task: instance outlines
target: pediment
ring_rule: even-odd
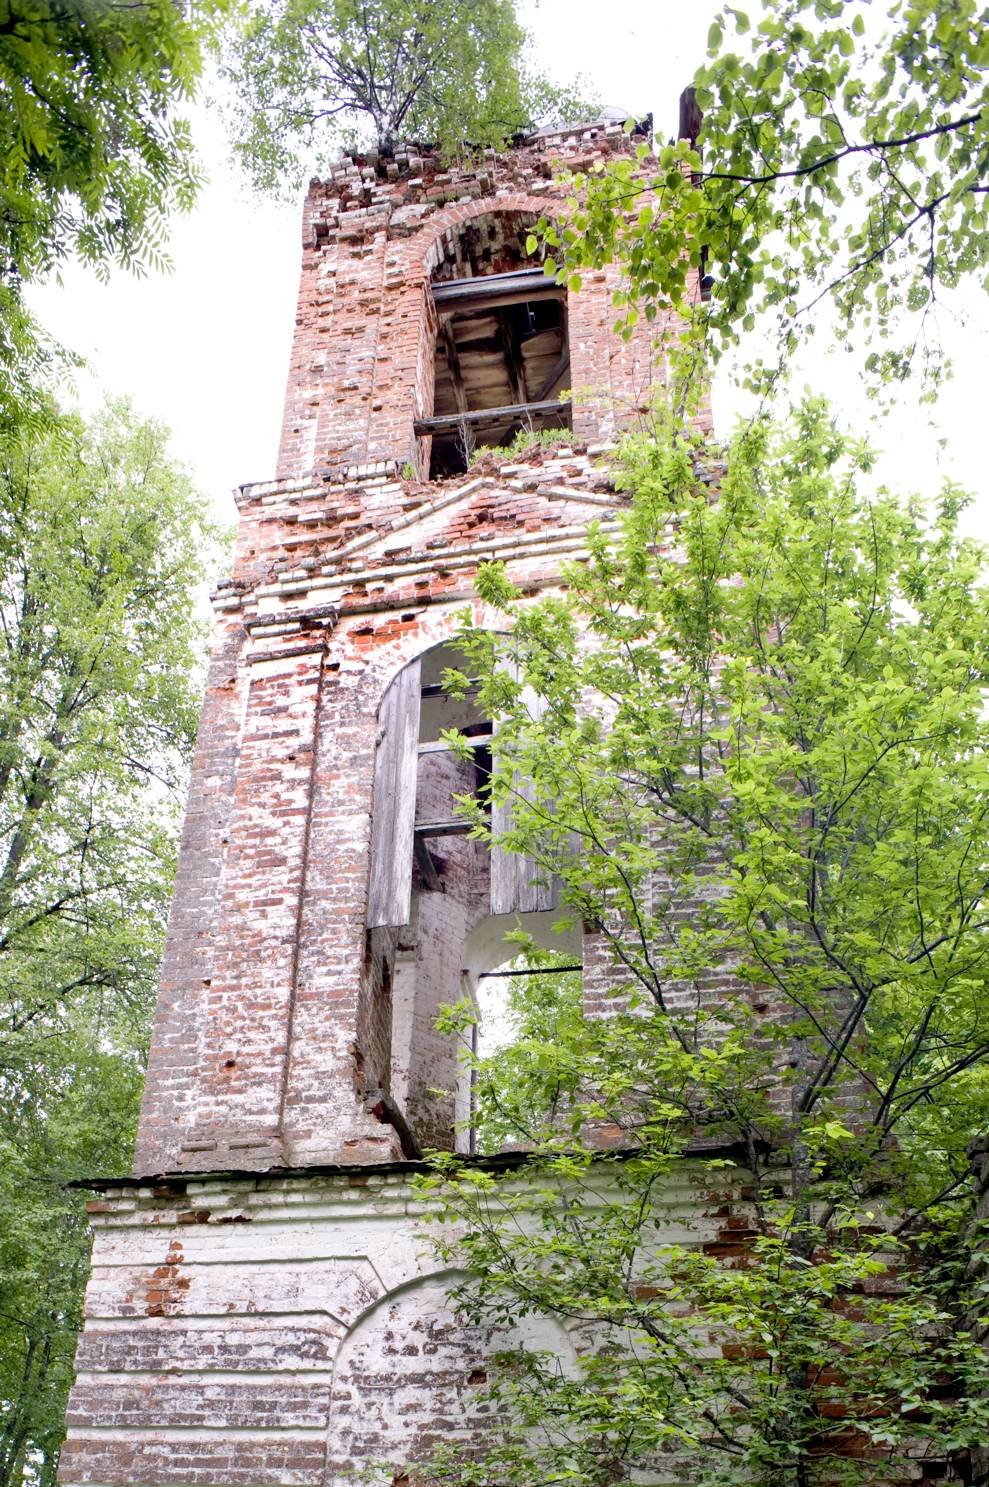
[[[465,552],[529,546],[553,533],[578,530],[611,517],[626,506],[628,500],[599,481],[592,487],[583,479],[571,482],[559,474],[545,474],[537,468],[520,467],[518,477],[505,471],[481,475],[448,489],[435,487],[420,505],[403,513],[378,530],[360,535],[331,553],[331,564],[349,569]]]

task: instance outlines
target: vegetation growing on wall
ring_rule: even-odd
[[[230,50],[226,71],[236,90],[232,118],[235,150],[256,185],[265,190],[296,189],[312,169],[326,166],[341,141],[391,151],[399,140],[421,141],[452,150],[468,146],[497,145],[538,125],[549,113],[562,118],[587,117],[588,104],[577,91],[555,88],[534,65],[512,0],[478,0],[467,6],[456,0],[280,0],[276,5],[258,4]]]

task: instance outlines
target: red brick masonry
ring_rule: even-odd
[[[455,922],[414,903],[419,946],[412,951],[398,928],[366,929],[375,762],[383,694],[403,666],[456,635],[464,608],[495,625],[473,593],[478,565],[497,557],[533,596],[560,584],[560,565],[585,551],[588,524],[613,525],[624,503],[609,474],[609,442],[618,426],[646,416],[655,391],[654,327],[640,326],[627,344],[613,333],[615,271],[596,273],[567,301],[575,446],[518,458],[494,452],[468,473],[431,486],[415,477],[428,469],[429,440],[415,437],[414,420],[432,414],[436,321],[429,282],[436,271],[462,276],[466,233],[493,272],[532,222],[559,207],[558,163],[579,171],[630,147],[621,129],[611,126],[540,139],[467,170],[444,170],[429,155],[343,162],[330,181],[313,183],[305,210],[300,298],[277,480],[242,488],[234,571],[216,593],[217,628],[193,770],[138,1141],[138,1174],[186,1174],[110,1190],[92,1208],[97,1240],[61,1472],[63,1487],[177,1484],[256,1487],[352,1483],[352,1471],[380,1455],[400,1468],[438,1436],[471,1431],[487,1341],[455,1320],[416,1219],[402,1158],[419,1142],[451,1143],[453,1103],[428,1093],[457,1084],[456,1047],[433,1031],[429,1010],[454,979],[477,894],[466,885]],[[685,1170],[668,1197],[671,1231],[703,1242],[712,1226]],[[609,967],[588,943],[585,983],[590,1006],[608,989]],[[533,1339],[568,1356],[573,1340],[547,1321]],[[316,1177],[313,1164],[341,1164],[349,1171]]]

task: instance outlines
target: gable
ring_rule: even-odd
[[[364,533],[326,556],[332,567],[346,570],[455,553],[528,547],[550,534],[578,531],[619,511],[627,504],[623,496],[613,491],[597,471],[589,472],[584,458],[576,481],[559,470],[527,466],[503,466],[497,474],[475,476],[403,513],[375,531]]]

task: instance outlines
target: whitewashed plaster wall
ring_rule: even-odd
[[[519,1343],[554,1352],[570,1367],[576,1340],[550,1318],[527,1323],[524,1332],[494,1336],[457,1318],[449,1294],[461,1277],[440,1263],[423,1222],[423,1202],[413,1189],[414,1164],[391,1169],[208,1178],[114,1188],[90,1208],[95,1234],[93,1265],[61,1469],[62,1487],[159,1487],[179,1483],[219,1487],[354,1487],[358,1474],[380,1461],[391,1465],[377,1480],[390,1483],[436,1440],[476,1439],[488,1409],[483,1388],[490,1353]],[[696,1245],[717,1241],[725,1210],[702,1163],[685,1162],[663,1197],[662,1242]],[[501,1182],[525,1181],[522,1172],[506,1171]]]

